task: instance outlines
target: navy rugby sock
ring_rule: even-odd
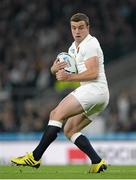
[[[46,130],[45,131],[39,144],[35,149],[33,152],[34,159],[37,161],[40,160],[43,154],[50,144],[57,138],[57,134],[60,130],[62,126],[62,123],[57,121],[51,120],[50,120]]]
[[[74,144],[81,150],[86,154],[87,154],[90,159],[92,162],[92,164],[96,164],[100,162],[101,160],[101,159],[92,146],[89,141],[85,136],[80,133],[78,137],[74,140]],[[78,134],[77,132],[76,134]]]

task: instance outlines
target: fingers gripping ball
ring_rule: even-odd
[[[62,52],[58,54],[57,59],[59,59],[60,62],[66,61],[67,63],[67,67],[64,68],[67,72],[72,73],[77,73],[77,71],[76,62],[74,58],[69,55],[69,54],[65,52]]]

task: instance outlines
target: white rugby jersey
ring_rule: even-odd
[[[107,86],[107,82],[105,74],[104,65],[104,58],[102,50],[99,43],[97,39],[89,34],[88,34],[86,38],[79,44],[78,48],[76,48],[75,42],[73,42],[68,51],[68,52],[71,56],[75,58],[77,67],[78,73],[81,73],[85,71],[86,69],[85,63],[84,63],[87,59],[92,57],[97,56],[99,61],[99,72],[98,77],[97,79],[84,82],[80,82],[81,85],[90,83],[95,82],[100,83]]]

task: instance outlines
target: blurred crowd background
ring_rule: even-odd
[[[97,37],[101,44],[105,57],[105,65],[111,93],[111,97],[109,106],[100,118],[103,119],[105,132],[127,132],[136,131],[136,88],[133,83],[132,88],[130,85],[130,78],[128,85],[117,88],[115,93],[113,83],[109,79],[111,70],[113,75],[112,66],[118,62],[122,63],[120,66],[119,72],[124,68],[123,63],[123,58],[128,56],[127,61],[131,60],[131,54],[135,53],[136,47],[136,0],[49,0],[0,0],[0,132],[41,132],[47,124],[50,110],[54,108],[59,101],[78,84],[60,83],[56,82],[56,79],[50,74],[50,68],[58,53],[67,50],[73,40],[71,36],[69,21],[70,17],[75,13],[80,12],[86,13],[90,19],[90,24],[91,34]],[[130,64],[136,64],[135,59],[129,62],[126,67]],[[126,76],[128,76],[128,72],[126,68]],[[118,84],[122,84],[120,80]],[[131,69],[129,73],[130,76]],[[120,77],[115,78],[120,79]]]

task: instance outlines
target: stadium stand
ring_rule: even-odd
[[[106,131],[110,132],[135,131],[136,123],[136,101],[134,97],[135,95],[136,87],[134,86],[136,78],[134,74],[136,65],[134,61],[136,54],[133,55],[136,45],[136,39],[135,35],[136,31],[136,0],[123,0],[113,1],[107,0],[103,1],[99,0],[83,0],[79,1],[61,0],[57,1],[53,0],[18,0],[1,0],[0,3],[0,132],[40,132],[48,122],[49,111],[54,107],[66,92],[58,92],[55,88],[55,80],[50,73],[49,69],[54,59],[59,52],[65,51],[70,44],[72,39],[70,34],[68,21],[70,16],[74,13],[80,11],[87,13],[92,20],[91,23],[91,33],[97,37],[100,41],[104,51],[107,75],[110,83],[111,97],[110,105],[106,112],[103,115],[106,121]],[[119,100],[124,103],[125,111],[127,111],[129,119],[123,121],[119,119]],[[121,98],[124,91],[123,96],[123,101]]]

